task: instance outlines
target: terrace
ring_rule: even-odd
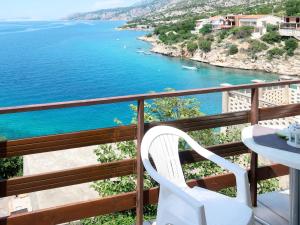
[[[0,181],[0,198],[45,190],[133,174],[137,175],[136,192],[130,192],[103,198],[74,203],[30,212],[23,212],[0,219],[0,225],[51,225],[65,223],[91,217],[132,209],[136,209],[137,217],[136,225],[141,225],[143,221],[143,206],[151,204],[157,204],[158,196],[158,188],[144,190],[143,178],[144,170],[140,157],[140,146],[143,135],[150,128],[161,124],[173,126],[185,131],[195,131],[212,128],[216,128],[247,123],[256,124],[260,121],[295,116],[299,115],[300,109],[300,103],[268,107],[259,107],[259,89],[269,87],[284,85],[300,84],[300,80],[285,81],[253,84],[190,90],[117,97],[34,105],[0,108],[0,114],[6,114],[87,106],[135,101],[138,105],[137,118],[137,125],[123,126],[86,131],[17,140],[10,140],[0,143],[0,157],[4,158],[56,151],[88,146],[131,140],[137,140],[137,158],[77,168],[54,172],[14,178]],[[161,98],[208,94],[240,90],[251,90],[251,110],[204,116],[196,118],[164,122],[144,123],[144,104],[146,100]],[[257,216],[272,218],[269,223],[274,225],[288,223],[267,204],[275,205],[274,201],[279,204],[282,194],[273,193],[257,197],[257,181],[288,175],[289,171],[287,167],[279,164],[272,164],[258,167],[258,155],[252,152],[241,142],[220,145],[206,147],[210,150],[223,157],[236,156],[243,154],[251,154],[251,162],[249,168],[249,177],[252,201],[254,206],[260,206],[255,209]],[[236,185],[234,175],[229,173],[188,181],[189,186],[201,186],[216,191]],[[191,150],[180,152],[181,164],[187,164],[205,160]],[[271,199],[273,203],[268,203]]]

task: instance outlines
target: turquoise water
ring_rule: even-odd
[[[144,93],[151,91],[162,91],[166,88],[173,88],[177,90],[218,86],[222,83],[228,83],[237,84],[248,83],[253,79],[275,80],[277,76],[268,74],[218,68],[153,54],[147,55],[136,52],[142,49],[149,49],[149,44],[136,39],[145,32],[125,31],[117,31],[113,29],[124,22],[57,22],[18,22],[0,23],[0,107],[83,99]],[[0,116],[0,135],[11,139],[61,133],[114,126],[114,119],[118,118],[126,124],[130,122],[132,115],[127,103],[99,106],[67,109],[5,115]],[[202,111],[208,114],[213,114],[221,111],[221,94],[212,94],[199,97]],[[182,65],[195,65],[199,67],[199,71],[186,70],[182,69]]]

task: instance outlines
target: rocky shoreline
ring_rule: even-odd
[[[179,45],[173,45],[169,46],[164,44],[160,42],[156,36],[149,37],[143,36],[138,39],[144,41],[151,43],[152,47],[151,52],[168,56],[173,57],[180,57],[188,59],[195,61],[206,63],[214,66],[247,70],[254,70],[283,75],[296,76],[300,76],[300,51],[298,48],[295,52],[295,55],[292,57],[286,57],[275,58],[270,61],[264,53],[258,55],[256,59],[252,59],[249,55],[242,51],[237,54],[233,55],[228,55],[226,51],[222,48],[218,46],[214,46],[210,52],[206,53],[202,52],[201,50],[197,50],[194,54],[190,54],[186,49],[182,49]],[[247,49],[247,44],[243,44],[242,49]]]

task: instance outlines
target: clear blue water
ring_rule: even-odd
[[[149,49],[149,44],[136,39],[145,32],[125,31],[117,31],[113,29],[124,22],[57,22],[18,22],[0,23],[0,107],[83,99],[143,93],[151,91],[162,91],[166,88],[173,88],[177,90],[218,86],[223,82],[235,84],[248,83],[253,79],[273,80],[278,78],[275,75],[237,70],[223,69],[153,54],[147,55],[138,53],[138,49]],[[11,139],[61,133],[114,126],[114,119],[118,118],[126,124],[130,122],[132,114],[127,103],[99,106],[67,109],[5,115],[0,115],[0,135]],[[221,111],[221,94],[211,94],[199,97],[202,105],[201,110],[208,114],[213,114]],[[195,65],[199,67],[199,71],[184,70],[181,65]]]

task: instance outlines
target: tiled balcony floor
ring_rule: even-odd
[[[255,216],[260,218],[256,220],[255,225],[288,225],[289,211],[289,195],[288,191],[284,191],[282,192],[274,192],[261,195],[258,198],[258,207],[254,209]],[[150,222],[144,222],[144,225],[153,225],[156,223]]]

